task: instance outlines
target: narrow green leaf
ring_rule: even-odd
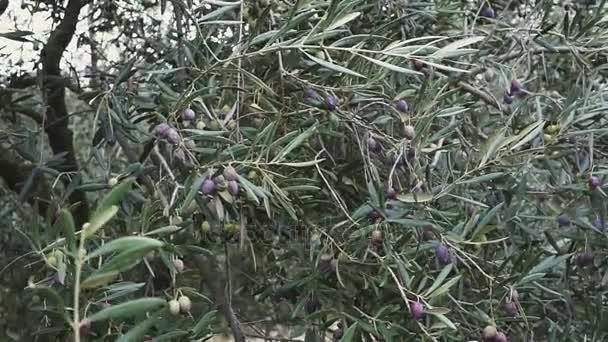
[[[109,221],[115,216],[118,211],[118,206],[113,205],[98,213],[97,213],[89,223],[89,224],[83,232],[85,239],[93,235]]]
[[[339,65],[334,64],[330,62],[315,57],[309,54],[304,52],[305,55],[313,61],[318,64],[326,68],[334,71],[340,73],[342,73],[357,77],[366,78],[365,76],[347,68]]]
[[[138,236],[132,236],[128,237],[124,237],[116,239],[110,242],[103,245],[93,252],[86,256],[86,261],[96,257],[110,253],[123,251],[127,249],[151,249],[163,247],[164,243],[158,240],[146,237]]]
[[[473,36],[456,41],[449,44],[440,49],[432,54],[430,57],[441,58],[447,57],[462,48],[476,43],[482,41],[486,36]]]
[[[460,280],[461,276],[462,275],[459,275],[452,278],[446,282],[440,287],[428,295],[429,299],[440,296],[443,294],[447,293],[453,285],[454,285]]]
[[[441,285],[447,277],[451,271],[453,267],[453,266],[452,262],[444,267],[433,283],[429,288],[423,295],[425,297],[431,293]]]
[[[98,205],[93,217],[99,214],[103,211],[112,206],[118,205],[125,195],[130,191],[134,178],[127,178],[119,184],[114,187],[101,201]]]
[[[203,316],[192,329],[192,333],[194,337],[200,336],[202,332],[203,333],[208,334],[211,330],[209,326],[216,317],[217,312],[218,311],[215,310],[208,312],[204,315]]]
[[[147,312],[161,307],[167,305],[167,301],[163,299],[150,297],[152,298],[143,298],[137,299],[124,303],[108,307],[86,318],[91,322],[103,321],[110,319],[116,319],[128,317]]]
[[[329,31],[333,30],[342,26],[357,18],[362,13],[358,12],[354,12],[347,14],[336,20],[334,22],[328,26],[326,30]]]
[[[408,203],[422,203],[431,201],[433,199],[433,195],[432,194],[422,193],[410,193],[403,195],[399,195],[397,196],[397,200]]]
[[[357,323],[354,323],[345,330],[343,336],[340,341],[341,342],[352,342],[355,336],[355,332],[357,328]]]
[[[115,342],[136,342],[143,341],[143,338],[148,330],[153,327],[155,323],[158,319],[156,316],[152,316],[139,323],[133,327],[125,334],[119,337]]]
[[[305,131],[295,138],[279,152],[272,162],[280,162],[292,151],[298,147],[305,142],[306,142],[309,137],[316,131],[317,126],[313,125]]]
[[[134,57],[122,68],[122,69],[120,73],[116,79],[114,83],[114,87],[118,86],[120,84],[125,81],[130,77],[133,72],[133,67],[138,58]]]
[[[408,68],[404,68],[393,64],[376,59],[364,55],[360,55],[360,56],[373,63],[390,70],[393,71],[406,74],[418,75],[422,75],[422,73]]]
[[[118,277],[119,273],[118,271],[113,271],[111,272],[94,274],[90,276],[80,283],[80,287],[83,289],[92,289],[104,286],[108,284],[112,281]]]
[[[63,209],[60,213],[55,226],[59,227],[60,226],[66,240],[68,250],[72,252],[76,251],[76,244],[75,225],[73,217],[69,210]]]

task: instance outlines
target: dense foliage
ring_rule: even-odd
[[[366,1],[362,0],[222,1],[218,0],[104,1],[67,0],[63,1],[23,1],[22,10],[44,14],[53,25],[48,35],[17,29],[0,34],[0,46],[9,41],[34,54],[0,77],[0,176],[4,179],[2,219],[2,327],[6,340],[79,341],[205,340],[218,333],[230,333],[237,342],[267,336],[282,326],[290,337],[316,341],[602,341],[608,339],[606,205],[603,183],[607,169],[606,74],[608,34],[606,1],[563,3],[548,1]],[[67,60],[63,54],[73,41],[90,51],[90,59]],[[10,19],[5,0],[0,0],[0,20]],[[122,53],[109,58],[112,48]]]

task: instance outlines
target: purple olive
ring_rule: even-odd
[[[171,127],[169,124],[165,123],[159,123],[155,128],[155,134],[158,136],[163,138],[166,137],[168,130],[172,128]]]
[[[409,108],[409,106],[407,102],[405,100],[401,99],[402,100],[397,101],[396,106],[397,110],[400,112],[404,113],[408,112]]]
[[[372,222],[375,222],[382,217],[381,216],[376,210],[372,210],[368,215],[369,220]]]
[[[506,336],[503,332],[497,332],[495,339],[494,337],[494,342],[508,342],[508,340]]]
[[[228,166],[224,168],[223,175],[226,180],[231,181],[236,181],[238,177],[238,175],[235,169],[231,166]]]
[[[424,68],[425,64],[422,61],[418,60],[413,60],[412,63],[414,67],[415,70],[420,71]]]
[[[503,99],[504,103],[509,104],[509,105],[513,103],[513,97],[508,94],[505,94],[503,97]]]
[[[210,179],[205,179],[201,186],[201,190],[203,194],[208,195],[215,193],[216,189],[216,185],[214,181]]]
[[[228,182],[228,191],[231,195],[236,196],[239,194],[239,185],[237,181],[232,180]]]
[[[493,8],[489,7],[486,7],[482,9],[480,13],[481,16],[487,18],[495,18],[496,14]]]
[[[510,92],[512,95],[516,95],[517,94],[522,90],[522,86],[520,82],[517,80],[512,80],[511,83],[510,88]]]
[[[436,257],[438,262],[442,265],[447,265],[453,262],[452,257],[452,256],[450,251],[448,247],[443,244],[439,244],[436,248],[435,251]]]
[[[569,217],[565,214],[560,214],[556,219],[556,221],[560,227],[562,227],[569,226],[571,222]]]
[[[373,152],[378,152],[380,149],[380,145],[377,140],[370,136],[367,140],[367,145],[369,150]]]
[[[325,108],[330,111],[332,111],[336,109],[337,105],[337,100],[334,96],[330,95],[327,95],[324,101]]]
[[[324,100],[322,96],[316,91],[313,89],[309,88],[304,91],[304,94],[303,98],[304,102],[314,107],[318,108],[322,108],[324,104]]]
[[[594,260],[594,255],[591,251],[588,251],[577,254],[576,259],[576,265],[580,267],[584,267],[592,265]]]
[[[599,177],[595,176],[591,176],[588,181],[589,187],[592,189],[590,190],[594,190],[601,186],[601,182],[602,183]]]
[[[397,197],[397,193],[394,188],[390,187],[386,189],[386,196],[388,199],[395,200]]]
[[[182,119],[185,121],[193,121],[196,119],[196,115],[194,111],[190,108],[186,108],[182,113]]]
[[[605,219],[602,217],[597,217],[595,221],[593,222],[593,226],[602,232],[603,232],[606,230],[606,226]]]
[[[418,320],[424,317],[424,306],[422,303],[418,302],[411,302],[410,305],[410,313],[413,319]]]
[[[514,317],[517,316],[518,312],[518,308],[516,303],[512,301],[510,302],[506,302],[504,306],[504,309],[506,313],[510,316]]]
[[[173,128],[169,128],[166,132],[166,140],[171,144],[176,145],[180,143],[181,139],[181,138],[178,132]]]

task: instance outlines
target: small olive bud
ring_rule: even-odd
[[[488,325],[483,329],[482,336],[483,340],[488,342],[492,341],[496,338],[497,332],[497,331],[496,327],[492,325]]]
[[[173,260],[173,264],[177,272],[180,273],[184,270],[184,264],[182,260],[177,258]]]
[[[196,129],[201,130],[205,129],[206,127],[206,125],[204,121],[198,121],[196,124]]]
[[[406,125],[404,128],[403,133],[404,133],[404,137],[410,140],[413,140],[415,137],[415,131],[414,127],[410,125]]]
[[[230,120],[227,124],[226,127],[230,130],[234,130],[236,127],[236,122],[234,120]]]
[[[375,246],[381,246],[383,242],[383,235],[382,231],[378,230],[373,230],[371,236],[371,243]]]
[[[238,177],[238,175],[235,169],[231,166],[228,166],[224,168],[223,175],[226,180],[231,181],[236,181]]]
[[[518,308],[516,303],[512,301],[510,302],[506,302],[504,305],[504,309],[507,314],[514,317],[517,316],[518,312]]]
[[[191,309],[191,301],[189,297],[185,296],[180,296],[178,300],[179,304],[179,308],[182,313],[189,313]]]
[[[109,187],[114,187],[118,183],[118,179],[115,177],[113,177],[109,179],[107,184],[108,184]]]
[[[367,140],[367,145],[369,150],[373,152],[378,152],[380,149],[380,145],[377,140],[370,136]]]
[[[204,221],[201,225],[201,229],[203,233],[206,233],[210,231],[210,225],[208,221]]]
[[[180,311],[180,304],[177,300],[173,299],[168,302],[169,308],[170,313],[173,315],[178,315]]]
[[[390,187],[386,190],[386,196],[388,199],[395,200],[397,197],[397,193],[394,188]]]

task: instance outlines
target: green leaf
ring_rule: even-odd
[[[409,193],[404,195],[399,195],[397,196],[397,200],[408,203],[421,203],[428,202],[434,199],[432,194],[422,193]]]
[[[104,286],[116,279],[119,274],[119,271],[113,271],[105,273],[94,274],[90,276],[80,283],[80,287],[83,289],[92,289]]]
[[[501,172],[494,172],[496,173],[492,173],[486,174],[468,179],[456,182],[456,184],[460,185],[465,184],[474,184],[483,182],[496,179],[504,176],[507,173]]]
[[[353,324],[345,330],[344,334],[340,341],[341,342],[349,342],[353,341],[357,327],[357,323],[355,323]]]
[[[545,124],[545,120],[541,120],[530,125],[524,129],[515,137],[514,137],[513,141],[517,141],[517,143],[513,145],[510,149],[511,151],[516,149],[521,146],[522,146],[532,140],[542,132]]]
[[[114,187],[101,201],[98,205],[96,210],[93,216],[99,215],[103,211],[112,206],[118,205],[124,197],[130,190],[133,182],[134,182],[134,178],[127,178],[119,184]]]
[[[295,138],[279,152],[272,162],[281,162],[289,153],[302,144],[307,141],[308,138],[316,131],[317,127],[315,124]]]
[[[458,330],[455,324],[443,314],[436,314],[432,312],[430,312],[430,314],[436,317],[450,329],[456,331]]]
[[[149,248],[139,248],[135,247],[126,250],[116,255],[102,266],[96,273],[104,273],[113,271],[117,271],[122,272],[127,270],[131,268],[141,261],[141,259],[148,254],[152,250]]]
[[[342,26],[357,18],[362,13],[358,12],[354,12],[347,14],[336,20],[334,22],[328,26],[326,30],[329,31],[333,30]]]
[[[113,205],[100,212],[97,212],[86,228],[82,233],[85,239],[93,235],[109,221],[115,216],[118,211],[118,206]]]
[[[201,334],[202,333],[207,334],[211,332],[211,330],[209,326],[216,317],[217,312],[218,311],[215,310],[208,312],[204,315],[203,316],[192,329],[192,333],[194,337],[200,336]]]
[[[429,288],[423,295],[425,297],[427,296],[440,286],[447,277],[451,271],[453,267],[453,263],[451,263],[446,266],[445,266],[437,277],[434,282]]]
[[[331,63],[322,59],[317,58],[309,54],[304,52],[305,55],[313,61],[318,64],[326,68],[334,71],[340,73],[342,73],[357,77],[366,78],[365,76],[349,69],[345,67]]]
[[[164,243],[158,240],[146,237],[138,236],[134,236],[130,237],[125,237],[119,238],[107,243],[88,255],[87,254],[86,261],[96,257],[110,253],[123,251],[127,249],[137,249],[141,250],[158,248],[162,247]]]
[[[360,56],[373,63],[390,70],[393,71],[406,74],[419,75],[423,75],[422,73],[408,68],[404,68],[393,64],[376,59],[364,55],[360,55]]]
[[[31,35],[35,34],[34,33],[30,31],[10,31],[12,32],[8,32],[0,33],[0,37],[3,37],[7,39],[22,42],[29,42],[29,40],[23,37],[25,37]]]
[[[165,299],[150,297],[148,298],[142,298],[116,305],[111,306],[100,311],[86,318],[91,322],[103,321],[110,319],[118,319],[128,317],[148,312],[159,308],[168,304]]]
[[[139,323],[133,327],[125,334],[119,337],[115,342],[136,342],[143,341],[143,337],[145,336],[147,331],[154,326],[155,322],[158,321],[158,317],[152,316]]]
[[[466,46],[474,44],[481,41],[486,38],[483,36],[473,36],[456,41],[449,44],[435,52],[429,57],[441,58],[448,57],[456,52],[460,49]]]
[[[125,81],[132,75],[133,71],[133,67],[136,61],[137,61],[137,57],[133,57],[129,62],[127,62],[116,79],[114,83],[114,87],[118,86],[120,84]]]
[[[60,213],[55,225],[63,230],[64,236],[66,240],[68,250],[72,252],[76,252],[76,242],[75,225],[73,217],[69,210],[63,209]]]
[[[459,275],[452,278],[446,282],[440,287],[428,295],[429,299],[440,296],[448,292],[452,286],[456,284],[460,279],[462,275]]]

